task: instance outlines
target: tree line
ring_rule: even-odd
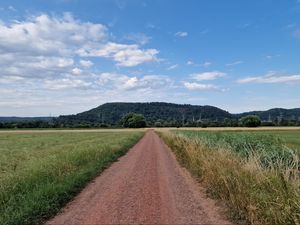
[[[135,113],[131,112],[126,114],[116,123],[112,124],[99,122],[99,121],[92,122],[86,121],[71,121],[64,122],[55,118],[49,121],[39,121],[7,122],[0,122],[0,129],[32,128],[97,128],[122,128],[120,127],[129,128],[152,127],[200,127],[204,128],[209,127],[246,127],[269,126],[300,126],[300,120],[287,120],[283,119],[279,121],[272,122],[268,121],[262,121],[259,117],[255,115],[251,115],[245,116],[241,118],[226,118],[222,121],[214,120],[205,120],[197,121],[189,119],[177,120],[171,120],[173,119],[166,120],[158,119],[155,121],[151,121],[147,120],[143,114]]]

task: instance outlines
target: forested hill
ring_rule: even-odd
[[[6,123],[7,122],[30,122],[39,121],[48,122],[52,120],[54,118],[52,117],[0,117],[0,122]]]
[[[101,105],[98,107],[85,112],[80,113],[76,115],[62,116],[58,117],[57,120],[59,123],[66,124],[74,124],[82,122],[88,123],[111,124],[118,124],[122,116],[130,112],[139,113],[144,115],[148,124],[150,125],[156,122],[167,123],[175,125],[178,124],[182,124],[183,122],[212,121],[222,121],[226,118],[234,118],[234,115],[216,107],[210,106],[199,106],[184,104],[185,105],[178,104],[155,102],[150,103],[108,103]]]
[[[242,113],[237,115],[239,118],[244,116],[251,115],[255,115],[259,116],[261,120],[263,120],[268,121],[266,120],[274,121],[279,119],[280,120],[284,119],[285,120],[299,120],[300,118],[300,108],[289,109],[279,108],[274,108],[269,110],[263,111],[254,111]]]
[[[99,107],[74,115],[70,115],[60,116],[56,118],[50,117],[0,117],[0,128],[16,128],[55,127],[85,127],[118,126],[121,119],[124,115],[131,112],[143,114],[144,115],[148,126],[172,126],[234,126],[238,126],[238,120],[242,117],[248,115],[258,115],[264,123],[262,125],[277,125],[284,126],[291,125],[291,126],[300,124],[300,108],[288,109],[277,108],[264,111],[255,111],[238,114],[232,114],[219,108],[211,106],[201,106],[185,104],[179,104],[156,102],[151,103],[107,103],[99,106]]]

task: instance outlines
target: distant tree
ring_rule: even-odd
[[[127,113],[121,120],[121,124],[123,127],[130,128],[139,128],[146,127],[146,123],[145,118],[142,114],[131,113]]]
[[[207,128],[208,127],[208,123],[204,122],[202,123],[201,124],[201,128]]]
[[[279,122],[279,126],[288,126],[289,124],[288,120],[284,119],[283,119]]]
[[[254,115],[250,115],[248,116],[242,117],[240,121],[241,121],[241,125],[245,127],[257,127],[261,125],[261,121],[259,117]]]
[[[155,122],[154,125],[156,127],[162,127],[163,125],[161,121],[159,120]]]
[[[265,121],[260,124],[263,126],[275,126],[277,125],[273,122],[269,121]]]
[[[108,124],[102,123],[98,125],[98,127],[103,128],[108,128],[110,126]]]

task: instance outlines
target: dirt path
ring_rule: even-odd
[[[91,183],[71,202],[54,218],[46,223],[47,225],[62,224],[155,224],[209,224],[222,225],[230,223],[222,218],[220,211],[213,201],[207,198],[204,193],[184,169],[181,168],[171,152],[154,131],[148,131],[142,140],[137,144],[124,156],[105,171]]]

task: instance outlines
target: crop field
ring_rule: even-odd
[[[239,156],[249,158],[250,156],[259,158],[261,165],[266,166],[274,166],[275,163],[279,163],[288,164],[294,162],[294,156],[300,157],[300,131],[178,131],[175,133],[187,136],[194,140],[197,140],[207,144],[211,148],[226,148],[238,154]]]
[[[160,135],[164,140],[172,149],[180,162],[184,166],[198,179],[206,186],[209,193],[215,198],[223,200],[230,209],[229,214],[234,220],[246,221],[251,224],[264,224],[268,225],[285,224],[300,224],[300,218],[300,134],[300,130],[283,130],[277,131],[273,129],[271,130],[238,130],[234,131],[226,130],[212,130],[208,131],[200,130],[186,130],[160,131]]]
[[[0,132],[0,224],[4,225],[13,224],[39,224],[50,216],[54,214],[75,195],[92,179],[108,166],[131,147],[142,137],[144,132],[140,131],[90,132],[53,132],[30,132],[27,131],[23,132]]]
[[[216,131],[212,133],[215,133],[220,132],[224,134],[225,133],[229,134],[232,133],[238,133],[238,135],[247,134],[252,134],[257,135],[261,134],[265,136],[267,135],[275,137],[281,139],[282,143],[292,148],[300,150],[300,129],[297,127],[293,129],[284,128],[280,129],[269,129],[257,128],[259,129],[251,128],[230,129],[222,128],[217,129],[219,130],[213,129],[210,131]],[[197,132],[192,132],[189,134],[195,134],[195,135],[199,134],[203,134],[207,133],[205,129]],[[183,131],[183,132],[187,134],[187,130]],[[211,134],[211,132],[208,133]],[[198,130],[193,130],[196,131]]]
[[[279,139],[282,139],[283,143],[287,146],[295,150],[296,150],[300,151],[300,130],[297,130],[293,131],[266,131],[263,133],[268,134],[281,138]]]

